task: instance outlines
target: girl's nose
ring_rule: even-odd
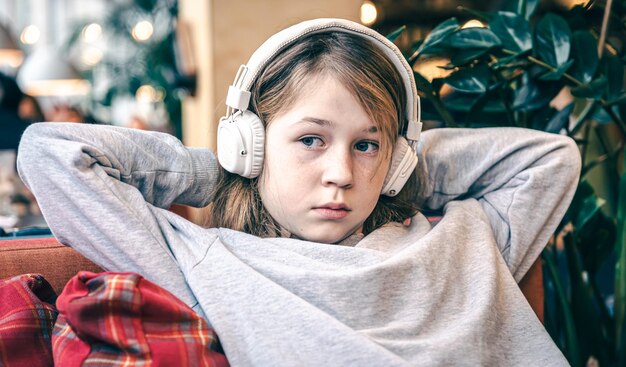
[[[324,185],[334,185],[346,189],[352,187],[353,183],[353,165],[351,153],[349,149],[336,149],[327,153],[324,164],[325,166],[322,179]]]

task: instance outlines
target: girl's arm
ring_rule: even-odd
[[[532,130],[515,128],[485,128],[481,129],[436,129],[425,132],[421,141],[420,150],[429,181],[425,190],[425,207],[440,211],[448,201],[472,198],[477,199],[488,216],[501,252],[516,280],[520,280],[543,249],[565,212],[577,187],[581,164],[579,151],[574,141],[569,137]]]
[[[211,197],[217,164],[212,154],[206,149],[191,149],[184,147],[180,141],[170,135],[115,127],[80,124],[41,123],[30,126],[23,135],[18,152],[18,169],[21,177],[36,197],[48,224],[59,241],[75,248],[96,263],[109,270],[137,272],[169,290],[189,304],[192,299],[171,248],[182,243],[175,228],[167,220],[171,214],[162,208],[168,208],[173,202],[197,206],[207,205]]]

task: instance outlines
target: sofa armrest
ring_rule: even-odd
[[[39,238],[0,240],[0,279],[28,273],[40,273],[51,284],[56,293],[60,294],[68,280],[82,269],[98,273],[104,270],[71,248],[61,244],[53,236],[45,238]]]

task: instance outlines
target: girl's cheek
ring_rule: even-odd
[[[305,149],[301,148],[302,149],[293,149],[289,152],[285,152],[285,159],[293,160],[297,162],[297,164],[302,164],[313,163],[317,160],[319,160],[322,155],[319,151]]]
[[[382,169],[383,169],[387,166],[382,162],[375,155],[371,156],[363,155],[365,156],[357,157],[355,160],[360,170],[367,174],[368,173],[370,174],[375,173]]]

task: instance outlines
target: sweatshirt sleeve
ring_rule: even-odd
[[[570,137],[521,128],[484,128],[480,129],[436,129],[424,132],[419,151],[428,180],[425,190],[425,208],[440,211],[450,200],[477,199],[484,210],[492,226],[498,247],[516,280],[520,281],[545,246],[566,211],[576,189],[581,167],[580,153],[575,143]]]
[[[206,149],[187,148],[176,138],[165,133],[149,132],[117,127],[66,123],[38,123],[30,126],[23,135],[18,152],[18,171],[22,179],[36,197],[46,220],[56,238],[61,242],[74,248],[107,270],[116,271],[135,271],[164,287],[189,304],[193,299],[166,238],[176,230],[167,222],[167,209],[173,202],[196,206],[206,205],[211,198],[217,166],[214,156]]]

